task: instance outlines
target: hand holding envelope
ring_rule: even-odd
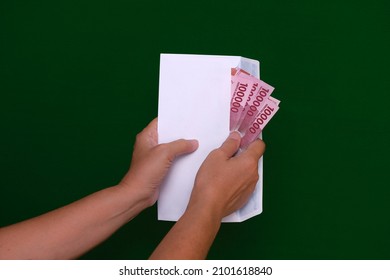
[[[160,64],[159,111],[159,120],[158,127],[159,143],[166,143],[178,139],[198,139],[200,148],[192,154],[181,157],[176,160],[161,187],[158,203],[158,219],[174,221],[179,219],[186,209],[194,183],[196,174],[202,163],[211,151],[217,148],[224,142],[230,131],[229,127],[231,96],[231,69],[238,67],[255,77],[259,77],[259,62],[254,60],[235,56],[180,55],[168,54],[162,54]],[[257,182],[255,190],[246,205],[239,210],[224,218],[223,222],[240,222],[261,213],[262,209],[262,159],[259,160],[258,167],[259,181]]]
[[[207,216],[219,217],[219,221],[243,206],[251,195],[255,187],[258,180],[258,164],[259,158],[263,155],[265,148],[264,142],[260,140],[250,144],[247,149],[239,154],[236,153],[239,147],[241,138],[238,132],[232,132],[219,148],[212,151],[206,158],[199,169],[195,180],[188,207],[187,209],[195,211],[197,213],[207,211]]]

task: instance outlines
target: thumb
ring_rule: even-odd
[[[219,149],[223,151],[226,155],[228,159],[229,158],[233,156],[237,151],[239,147],[241,139],[241,137],[239,133],[235,131],[233,131],[221,146]]]
[[[186,154],[194,152],[198,147],[198,141],[196,140],[190,140],[180,139],[164,144],[168,150],[169,156],[173,159],[178,156],[184,154]]]

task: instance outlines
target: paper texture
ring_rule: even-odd
[[[198,150],[189,155],[182,156],[176,159],[161,187],[158,202],[158,220],[177,221],[182,215],[187,207],[196,174],[201,164],[210,152],[221,145],[229,134],[231,68],[238,66],[259,78],[259,62],[254,60],[236,56],[187,55],[175,54],[161,54],[160,63],[159,97],[158,118],[158,131],[159,143],[165,143],[182,138],[187,139],[196,139],[200,142]],[[239,222],[247,219],[262,212],[262,157],[259,163],[259,179],[255,191],[247,204],[239,210],[224,218],[222,222]]]

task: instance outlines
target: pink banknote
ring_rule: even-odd
[[[280,101],[278,99],[274,98],[271,96],[269,96],[268,99],[273,102],[278,106],[279,106]]]
[[[271,96],[271,95],[275,88],[251,75],[247,72],[237,67],[231,69],[231,95],[230,118],[230,131],[237,130],[243,135],[240,146],[241,151],[247,148],[249,144],[259,137],[260,134],[266,125],[279,109],[279,100]]]
[[[239,125],[240,120],[245,107],[253,85],[253,80],[251,75],[241,69],[237,68],[233,68],[232,71],[231,97],[230,112],[230,131],[237,130]]]
[[[250,143],[257,139],[264,128],[270,120],[275,114],[279,108],[278,103],[268,98],[264,103],[262,107],[259,111],[254,120],[249,126],[249,128],[243,133],[245,133],[241,140],[240,149],[246,149]],[[279,100],[274,99],[277,101]]]
[[[265,103],[265,101],[269,98],[275,88],[262,81],[253,77],[255,79],[256,79],[254,83],[245,107],[244,112],[241,116],[239,123],[238,131],[243,133],[247,130],[254,120],[258,114]]]

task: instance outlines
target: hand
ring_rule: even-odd
[[[198,207],[203,210],[207,206],[212,214],[216,214],[219,220],[242,207],[247,201],[253,192],[259,177],[258,172],[258,162],[265,150],[265,145],[263,141],[259,139],[249,145],[248,149],[239,154],[234,156],[239,147],[241,139],[237,132],[232,132],[221,147],[211,152],[205,160],[198,171],[188,207],[190,209]]]
[[[193,152],[198,148],[198,142],[195,140],[187,140],[181,139],[168,143],[162,144],[158,144],[157,125],[157,118],[155,118],[144,130],[137,135],[135,144],[130,168],[128,172],[119,184],[125,187],[135,189],[139,198],[147,201],[147,205],[150,206],[156,202],[159,194],[159,186],[166,175],[174,160],[177,156]]]

